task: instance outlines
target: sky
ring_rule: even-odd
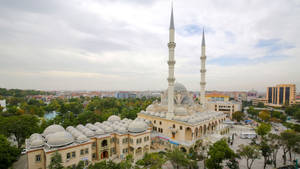
[[[171,2],[166,0],[58,0],[0,0],[0,87],[11,88],[49,90],[161,90],[167,88],[168,58],[168,31],[170,20],[170,12]],[[185,85],[188,90],[200,91],[200,64],[202,29],[205,29],[207,63],[207,71],[206,76],[207,90],[241,90],[245,91],[253,89],[264,92],[268,86],[285,83],[293,83],[300,88],[300,0],[294,0],[198,0],[174,0],[174,14],[176,47],[175,52],[175,80]]]

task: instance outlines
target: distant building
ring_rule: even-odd
[[[232,118],[232,113],[233,113],[237,111],[241,111],[242,109],[242,104],[239,102],[219,101],[210,101],[212,102],[207,102],[207,108],[210,110],[218,111],[219,113],[219,111],[225,113],[228,118]]]
[[[268,87],[267,90],[267,96],[266,94],[267,104],[270,106],[281,106],[286,104],[288,105],[296,103],[296,85],[294,84],[280,84],[273,87]]]
[[[227,95],[215,93],[209,93],[211,94],[206,94],[206,100],[207,102],[212,101],[225,101],[225,102],[229,101],[229,96]]]
[[[259,102],[263,103],[265,106],[267,103],[267,99],[265,98],[255,98],[253,99],[252,100],[252,104],[255,106],[257,106]]]
[[[129,92],[121,91],[120,92],[116,92],[115,95],[116,98],[121,99],[125,99],[129,98]]]

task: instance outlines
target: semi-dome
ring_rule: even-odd
[[[69,133],[65,131],[62,131],[54,133],[48,135],[47,142],[47,144],[54,147],[58,146],[62,146],[70,144],[74,142],[74,140],[73,136]]]
[[[133,121],[133,122],[129,124],[128,129],[129,132],[137,133],[146,131],[147,129],[147,124],[143,121]]]
[[[109,117],[108,120],[108,121],[112,122],[116,121],[120,121],[121,120],[120,117],[116,116],[117,115],[113,115]]]
[[[174,91],[177,92],[186,92],[187,90],[185,86],[183,84],[176,82],[174,85]]]
[[[49,126],[44,130],[43,135],[46,136],[50,134],[58,132],[62,132],[66,130],[61,126],[56,124],[54,124]]]

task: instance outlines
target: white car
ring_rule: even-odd
[[[21,153],[22,155],[26,154],[27,150],[25,149],[23,149]]]

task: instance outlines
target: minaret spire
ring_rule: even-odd
[[[203,28],[202,41],[202,46],[205,46],[205,41],[204,28]]]
[[[167,119],[171,119],[174,115],[174,84],[175,80],[174,73],[174,69],[175,61],[174,56],[176,44],[175,41],[175,29],[174,25],[173,8],[173,4],[172,2],[171,13],[170,23],[169,32],[169,41],[168,45],[169,51],[169,57],[168,64],[169,72],[167,80],[168,82],[168,106]]]
[[[174,28],[174,24],[173,11],[173,2],[172,0],[171,11],[171,15],[170,24],[170,28],[168,29],[176,29]]]
[[[201,67],[200,71],[201,75],[200,89],[200,102],[202,106],[202,108],[205,108],[205,88],[206,84],[205,79],[206,71],[205,67],[206,57],[205,50],[206,46],[205,45],[205,40],[204,29],[203,27],[202,42],[202,47],[200,61],[201,59]]]

